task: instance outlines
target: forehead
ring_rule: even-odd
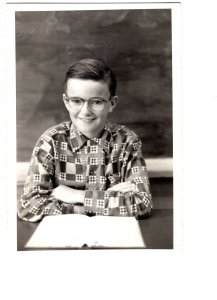
[[[96,96],[109,97],[110,94],[108,85],[106,82],[102,81],[98,81],[73,78],[69,78],[67,82],[67,89],[66,91],[69,96],[78,96],[84,98],[88,98]]]

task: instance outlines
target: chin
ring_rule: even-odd
[[[91,137],[94,136],[95,132],[96,132],[95,128],[91,128],[93,127],[89,124],[91,123],[86,123],[88,124],[78,124],[81,126],[77,126],[77,129],[83,134],[88,137],[91,136]]]
[[[97,137],[102,130],[102,129],[97,127],[96,129],[95,127],[91,128],[90,126],[82,126],[79,131],[87,137],[91,139],[92,138],[93,138]]]

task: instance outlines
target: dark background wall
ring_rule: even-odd
[[[16,12],[16,55],[17,123],[17,161],[29,161],[32,150],[39,136],[48,128],[69,118],[62,102],[62,96],[64,77],[68,66],[79,59],[92,57],[106,59],[117,77],[118,85],[117,93],[119,97],[119,105],[110,117],[111,121],[124,124],[137,132],[143,141],[143,153],[145,157],[172,157],[172,54],[171,31],[171,11],[167,9],[149,10],[72,11],[26,12]]]

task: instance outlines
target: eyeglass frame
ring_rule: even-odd
[[[76,98],[80,100],[82,100],[83,104],[82,105],[79,109],[76,110],[78,110],[82,108],[83,108],[84,103],[86,102],[88,103],[88,107],[92,110],[95,111],[97,110],[92,109],[89,103],[90,100],[93,99],[98,99],[106,103],[112,102],[111,101],[112,97],[113,99],[112,95],[108,100],[106,100],[100,97],[94,97],[87,100],[84,99],[80,97],[69,97],[65,92],[63,95],[65,101],[66,99],[67,103],[69,103],[70,106],[70,99]],[[105,107],[101,110],[99,111],[103,111],[105,108]]]

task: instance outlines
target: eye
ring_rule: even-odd
[[[104,101],[100,99],[91,99],[91,104],[95,106],[100,106],[104,104]]]
[[[84,102],[80,99],[78,98],[69,98],[69,102],[70,100],[71,104],[76,105],[80,105]]]

